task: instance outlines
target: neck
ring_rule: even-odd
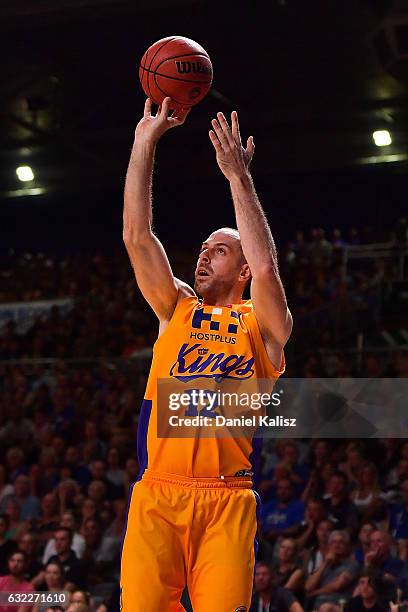
[[[204,305],[219,306],[225,306],[231,304],[236,304],[241,302],[242,298],[242,293],[234,289],[223,294],[212,294],[210,293],[203,297],[203,301]]]
[[[268,590],[260,591],[260,597],[264,603],[269,603],[271,600],[271,589],[266,589]]]
[[[293,563],[289,561],[282,561],[280,564],[280,568],[283,572],[284,571],[291,568],[293,565]]]
[[[64,561],[65,560],[69,557],[70,553],[70,550],[59,554],[58,557],[59,555],[60,560]]]
[[[12,573],[11,577],[14,582],[19,583],[23,582],[24,580],[23,576],[19,575],[13,575]]]
[[[375,596],[371,596],[369,597],[365,597],[361,598],[363,599],[364,606],[369,608],[373,607],[376,603],[376,601],[377,601]]]

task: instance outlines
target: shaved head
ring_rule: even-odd
[[[228,227],[224,227],[214,231],[209,238],[215,235],[222,234],[236,241],[241,256],[242,264],[247,263],[242,249],[241,240],[240,235],[237,229]]]
[[[250,271],[242,249],[240,236],[238,230],[230,227],[224,227],[214,231],[202,244],[195,274],[195,289],[205,300],[214,303],[225,298],[227,303],[233,303],[232,295],[235,300],[240,300],[246,285],[251,277]]]

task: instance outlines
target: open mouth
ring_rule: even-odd
[[[211,275],[203,268],[199,268],[197,271],[197,272],[196,276],[201,278],[202,277],[208,277]]]

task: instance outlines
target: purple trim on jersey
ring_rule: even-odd
[[[144,399],[142,403],[138,422],[137,437],[137,454],[139,465],[139,474],[136,482],[140,481],[148,464],[147,437],[148,428],[152,409],[152,400],[148,400]]]
[[[252,451],[249,457],[249,460],[251,464],[253,473],[253,477],[254,487],[258,486],[258,481],[260,477],[261,463],[261,455],[263,443],[263,438],[259,437],[254,437],[252,440]]]
[[[120,550],[120,559],[122,556],[124,541],[126,534],[127,526],[128,522],[128,518],[132,494],[134,486],[137,483],[133,483],[130,489],[127,503],[127,507],[125,517],[124,526],[122,532]]]
[[[260,519],[262,503],[261,499],[258,493],[258,492],[253,489],[254,497],[255,495],[256,505],[256,514],[257,528],[254,540],[254,557],[255,561],[254,568],[254,573],[255,571],[255,566],[259,547],[258,526]]]

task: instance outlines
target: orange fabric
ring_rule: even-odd
[[[193,438],[157,437],[158,418],[157,405],[157,379],[172,379],[180,386],[205,386],[228,376],[228,380],[276,379],[283,373],[285,366],[283,354],[279,370],[274,367],[268,358],[250,300],[227,307],[203,306],[196,297],[189,297],[180,301],[168,326],[154,346],[152,363],[144,399],[152,401],[152,405],[147,438],[148,467],[155,471],[186,475],[190,477],[200,476],[205,477],[233,476],[239,470],[251,468],[250,457],[253,443],[245,438]]]
[[[142,479],[133,488],[122,555],[121,584],[122,612],[180,612],[184,609],[179,602],[183,589],[187,585],[194,612],[231,612],[245,606],[249,609],[252,590],[254,559],[254,540],[256,533],[256,500],[250,479],[190,479],[184,476],[174,476],[146,471]]]

